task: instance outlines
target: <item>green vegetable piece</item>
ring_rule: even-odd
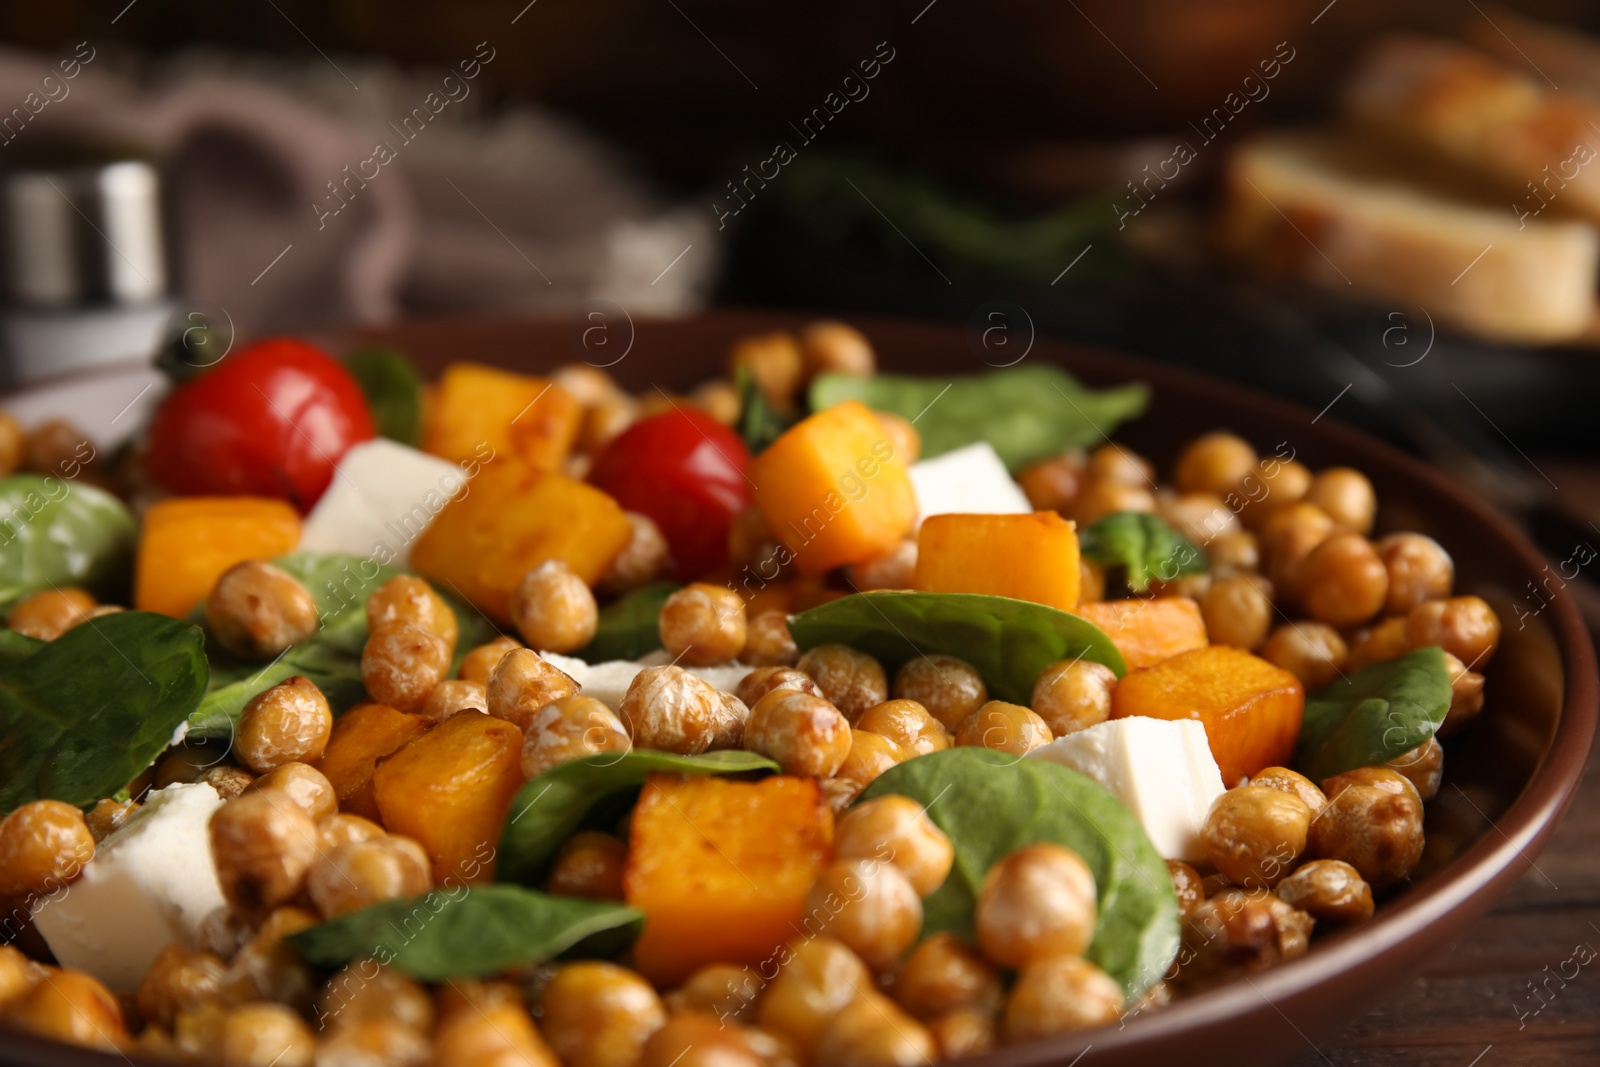
[[[954,867],[942,887],[924,901],[924,935],[945,931],[973,943],[974,911],[982,880],[992,865],[1017,848],[1045,841],[1073,849],[1094,873],[1099,907],[1094,936],[1086,956],[1122,984],[1130,1001],[1165,975],[1179,947],[1179,910],[1167,868],[1135,818],[1102,787],[1086,776],[1046,760],[1018,758],[980,747],[961,747],[925,755],[889,769],[866,788],[861,800],[897,793],[922,803],[933,822],[949,836],[955,851]]]
[[[1080,535],[1080,550],[1086,556],[1108,567],[1122,567],[1129,588],[1134,594],[1146,592],[1153,578],[1170,581],[1181,575],[1205,572],[1209,566],[1204,552],[1153,513],[1121,512],[1108,516],[1087,527]]]
[[[965,377],[920,377],[881,375],[865,378],[833,374],[818,375],[808,393],[814,411],[854,398],[875,410],[889,411],[914,420],[921,437],[923,458],[930,458],[983,440],[991,443],[1007,467],[1013,471],[1032,461],[1104,440],[1118,425],[1143,413],[1148,401],[1149,388],[1141,382],[1104,390],[1090,390],[1057,366],[1032,363]]]
[[[0,662],[0,813],[7,813],[30,801],[47,797],[86,807],[114,793],[151,765],[201,698],[208,676],[203,633],[193,625],[160,615],[131,611],[104,616],[79,624],[51,643],[38,642],[32,655]],[[18,653],[22,646],[11,644],[7,653]]]
[[[590,664],[613,660],[633,660],[662,648],[659,632],[659,614],[667,598],[682,586],[672,582],[654,582],[638,588],[611,602],[600,610],[595,636],[587,646],[574,655]]]
[[[130,511],[114,496],[94,486],[53,476],[23,474],[0,478],[0,607],[7,607],[31,592],[54,586],[83,586],[98,592],[121,587],[130,575],[137,537],[136,524]]]
[[[1098,627],[1080,616],[1031,602],[981,594],[878,591],[841,597],[791,617],[788,628],[801,651],[826,643],[843,643],[877,657],[891,673],[909,659],[932,653],[952,654],[974,665],[995,697],[1015,703],[1030,704],[1034,684],[1044,668],[1056,661],[1081,657],[1109,666],[1119,677],[1126,673],[1126,663],[1112,642]]]
[[[321,625],[314,636],[269,663],[243,661],[218,648],[212,648],[212,674],[208,690],[189,721],[191,737],[229,737],[246,703],[258,693],[288,678],[301,674],[317,684],[329,701],[336,715],[366,699],[359,662],[367,637],[365,604],[372,591],[391,577],[407,571],[356,556],[302,552],[278,558],[272,562],[302,582],[316,601]],[[469,650],[493,638],[497,631],[482,614],[442,589],[439,593],[456,614],[459,632],[451,674]],[[204,624],[203,605],[190,614],[190,621]]]
[[[524,883],[533,881],[594,806],[609,797],[642,786],[650,774],[665,773],[700,776],[778,771],[777,763],[748,751],[726,750],[691,756],[648,750],[635,750],[621,754],[602,754],[565,762],[527,781],[512,802],[497,854],[497,880]]]
[[[740,413],[737,427],[751,454],[755,455],[762,451],[794,423],[785,418],[768,404],[757,383],[755,376],[748,366],[740,366],[736,372],[735,385],[740,400]]]
[[[1360,767],[1388,762],[1426,742],[1444,720],[1452,700],[1450,675],[1442,649],[1429,645],[1392,660],[1375,664],[1334,682],[1306,699],[1302,724],[1294,758],[1294,768],[1315,782]]]
[[[381,346],[359,349],[344,357],[344,365],[358,383],[367,400],[377,432],[382,436],[413,447],[420,445],[423,427],[422,408],[422,383],[409,361],[396,351]]]
[[[511,968],[541,963],[557,956],[590,937],[611,931],[625,931],[629,944],[642,926],[643,914],[622,904],[550,895],[508,885],[465,886],[461,885],[411,898],[382,902],[300,931],[287,938],[310,964],[332,969],[366,956],[422,982],[495,976]]]
[[[0,667],[12,666],[22,662],[45,646],[47,642],[41,641],[16,631],[0,628]]]

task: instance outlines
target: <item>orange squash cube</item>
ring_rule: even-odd
[[[1206,647],[1209,642],[1201,610],[1197,602],[1184,596],[1152,599],[1132,599],[1098,602],[1080,605],[1074,611],[1104,631],[1122,654],[1130,671],[1154,665],[1180,653]]]
[[[655,775],[647,783],[633,812],[624,880],[625,900],[647,916],[644,931],[634,947],[635,967],[662,988],[674,987],[699,966],[714,962],[757,964],[801,931],[806,894],[832,856],[833,816],[814,779],[778,775],[754,782]]]
[[[235,564],[249,560],[270,559],[292,552],[300,542],[301,518],[287,502],[277,499],[240,496],[232,497],[180,497],[157,501],[146,510],[140,535],[135,580],[134,606],[138,609],[182,618],[209,593],[219,576]]]
[[[754,500],[775,535],[794,553],[797,569],[803,575],[819,575],[835,567],[879,556],[900,542],[911,529],[916,511],[915,497],[903,457],[897,455],[878,418],[859,401],[846,401],[810,416],[786,431],[753,461],[750,470]]]
[[[495,852],[511,801],[524,781],[521,769],[522,731],[513,724],[470,709],[457,714],[411,742],[378,765],[372,780],[374,797],[385,828],[417,839],[432,859],[435,882],[470,883],[492,880]]]
[[[556,470],[569,454],[583,418],[579,402],[550,379],[519,374],[471,362],[449,364],[427,397],[423,450],[455,462],[490,461],[483,449],[492,449],[494,458],[515,458],[538,470]]]
[[[925,518],[920,531],[914,585],[918,591],[989,594],[1030,601],[1069,611],[1077,608],[1080,592],[1079,548],[1075,525],[1051,510],[1025,514],[942,514]]]
[[[1231,787],[1268,766],[1288,765],[1297,741],[1304,707],[1305,691],[1296,676],[1248,652],[1228,646],[1211,646],[1178,654],[1153,666],[1131,672],[1119,681],[1112,692],[1112,718],[1142,715],[1167,720],[1190,718],[1201,720],[1225,785]]]
[[[384,704],[363,704],[348,710],[335,721],[330,738],[321,758],[315,765],[334,787],[340,810],[379,822],[381,816],[374,795],[372,780],[378,763],[428,731],[433,725],[432,721],[419,715],[408,714]]]
[[[592,585],[631,538],[631,526],[620,506],[610,496],[593,487],[561,475],[540,471],[516,461],[502,458],[484,465],[466,493],[446,504],[415,542],[411,555],[412,568],[449,591],[460,593],[501,624],[510,624],[509,595],[525,574],[548,560],[562,559],[584,580]]]

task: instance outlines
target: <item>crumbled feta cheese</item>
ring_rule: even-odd
[[[1000,514],[1009,513],[1029,513],[1033,510],[1021,489],[1012,478],[993,447],[988,442],[980,442],[913,464],[908,471],[914,487],[920,517],[950,513]]]
[[[135,990],[159,952],[174,941],[193,947],[200,923],[213,910],[225,905],[213,865],[208,822],[223,801],[211,784],[177,784],[150,793],[143,805],[117,830],[101,842],[79,878],[52,897],[34,904],[33,921],[61,965],[86,971],[119,993]]]
[[[458,465],[387,439],[377,438],[351,447],[340,462],[333,480],[304,523],[300,545],[301,550],[369,556],[404,564],[416,539],[448,501],[466,492],[467,476]]]
[[[1053,761],[1073,769],[1099,782],[1138,819],[1158,852],[1165,858],[1192,862],[1207,858],[1200,834],[1212,802],[1226,790],[1202,725],[1197,719],[1167,720],[1138,716],[1107,721],[1071,734],[1029,753],[1030,757]]]

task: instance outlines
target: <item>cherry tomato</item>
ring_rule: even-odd
[[[617,437],[595,463],[589,480],[628,509],[649,516],[662,530],[673,559],[673,578],[686,581],[703,575],[726,562],[729,529],[735,516],[749,504],[751,486],[745,473],[750,458],[746,446],[736,433],[699,411],[676,409],[640,420]]]
[[[374,428],[368,405],[357,383],[338,362],[313,346],[292,338],[265,340],[225,357],[216,367],[175,388],[161,403],[150,426],[147,456],[148,471],[159,484],[179,495],[254,495],[286,499],[304,513],[312,507],[330,483],[337,464],[351,446],[374,437]]]

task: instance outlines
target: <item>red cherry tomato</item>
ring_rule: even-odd
[[[304,513],[320,498],[332,479],[336,465],[352,445],[374,437],[372,417],[360,386],[336,360],[314,347],[292,338],[264,340],[229,356],[212,369],[173,390],[162,402],[150,426],[147,456],[148,471],[159,484],[180,495],[253,495],[284,498]]]
[[[750,458],[744,442],[728,428],[699,411],[676,409],[640,420],[618,436],[598,459],[590,474],[590,482],[615,498],[625,509],[642,513],[656,522],[667,541],[673,561],[673,577],[681,581],[700,577],[726,562],[729,529],[735,516],[749,504],[751,486],[744,474]]]

